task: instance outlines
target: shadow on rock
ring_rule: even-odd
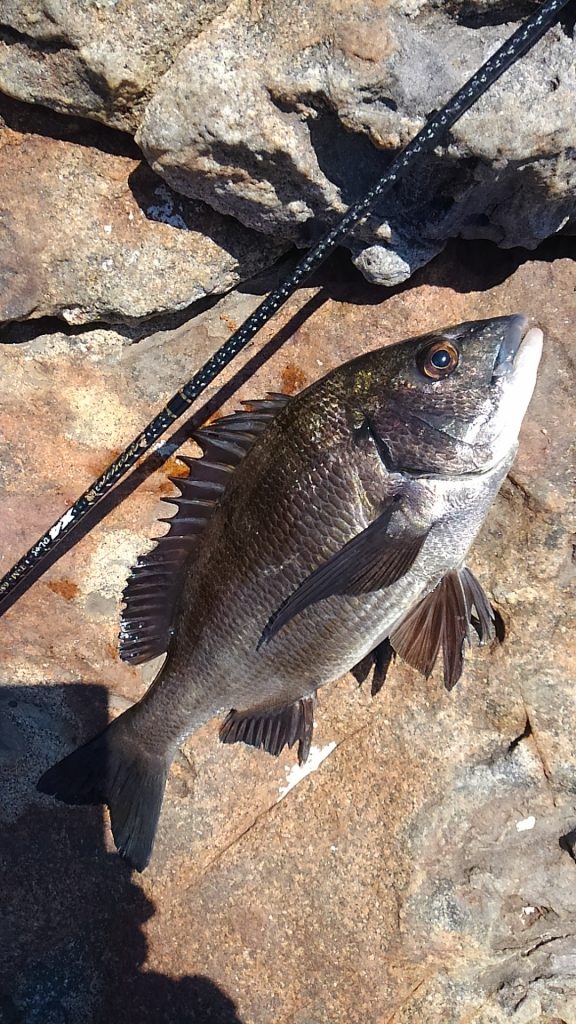
[[[526,262],[553,262],[558,259],[574,259],[576,244],[573,235],[565,233],[546,240],[535,251],[521,248],[502,249],[490,241],[470,241],[458,239],[449,242],[441,254],[413,273],[410,279],[392,288],[368,282],[353,264],[347,251],[340,248],[314,275],[310,284],[322,288],[325,298],[352,305],[384,305],[394,295],[405,295],[408,302],[412,291],[423,286],[447,289],[455,293],[488,292],[511,277]],[[245,282],[238,290],[249,290],[249,285]]]
[[[99,807],[68,807],[36,793],[35,783],[43,771],[77,744],[105,726],[108,720],[106,690],[96,685],[67,684],[51,686],[0,686],[0,878],[3,922],[0,937],[0,1024],[103,1024],[112,1020],[133,1024],[241,1024],[233,1003],[209,978],[197,976],[174,979],[141,969],[148,949],[142,926],[156,911],[153,904],[133,881],[129,865],[105,849],[103,809]]]

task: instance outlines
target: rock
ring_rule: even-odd
[[[96,320],[136,322],[144,318],[183,309],[199,299],[220,294],[275,260],[282,248],[197,201],[176,194],[140,160],[69,141],[16,132],[4,127],[0,132],[0,178],[2,194],[0,216],[0,322],[55,315],[74,325]]]
[[[71,5],[60,0],[5,0],[0,31],[0,89],[9,96],[135,133],[148,161],[173,189],[274,238],[307,247],[379,178],[390,156],[413,137],[433,107],[442,104],[512,31],[508,19],[524,18],[534,7],[530,0],[504,4],[499,0],[395,0],[357,4],[318,0],[310,8],[295,0],[204,0],[200,3],[98,2]],[[543,239],[576,224],[576,146],[574,45],[568,22],[553,29],[454,129],[449,142],[421,163],[346,242],[367,279],[394,287],[439,253],[448,238],[490,239],[502,246],[535,247]]]
[[[296,0],[256,3],[238,0],[177,55],[146,109],[137,138],[149,162],[177,191],[199,198],[255,229],[308,246],[379,178],[391,155],[420,129],[432,107],[440,106],[512,31],[505,17],[521,18],[534,8],[531,3],[440,3],[423,0],[393,0],[389,3],[348,4],[335,0],[320,0],[308,9]],[[394,286],[439,252],[449,237],[491,239],[501,246],[532,248],[576,219],[575,45],[566,28],[558,26],[506,75],[455,128],[448,144],[423,160],[347,243],[368,280]]]
[[[229,0],[163,0],[153,3],[148,0],[129,0],[121,3],[93,0],[78,5],[61,0],[3,0],[0,36],[0,89],[9,95],[32,103],[40,103],[62,112],[83,115],[129,131],[137,127],[142,109],[153,92],[155,84],[171,64],[180,49],[201,32],[213,17],[225,10]]]
[[[291,393],[360,351],[450,322],[523,310],[545,329],[546,345],[537,390],[522,430],[519,457],[474,548],[471,564],[496,602],[505,633],[504,643],[468,651],[464,677],[451,695],[444,692],[439,672],[426,682],[398,662],[375,700],[349,676],[320,691],[312,770],[305,777],[288,751],[278,761],[250,748],[219,746],[215,720],[187,741],[171,772],[154,859],[144,875],[133,875],[114,853],[102,808],[68,807],[34,793],[35,780],[48,765],[142,694],[149,674],[118,662],[116,640],[121,591],[131,563],[163,529],[154,521],[166,512],[157,499],[175,492],[166,475],[179,472],[172,445],[163,449],[169,462],[108,503],[107,512],[0,620],[0,717],[0,867],[6,942],[0,952],[0,1015],[25,1024],[186,1021],[192,1024],[364,1024],[368,1021],[402,1024],[543,1024],[576,1022],[576,906],[573,850],[576,710],[574,703],[574,372],[571,347],[576,319],[573,261],[547,250],[540,260],[499,253],[495,246],[459,243],[393,296],[365,283],[341,258],[289,303],[251,352],[250,363],[225,388],[227,411],[271,388]],[[55,334],[0,349],[1,539],[2,572],[50,524],[261,299],[245,287],[179,329],[127,346],[115,330],[84,331],[77,337]],[[212,386],[205,415],[215,413],[221,400]]]

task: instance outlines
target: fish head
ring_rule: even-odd
[[[384,460],[390,470],[426,474],[456,475],[485,472],[512,456],[516,449],[519,430],[533,392],[543,344],[542,332],[536,328],[527,330],[527,318],[518,314],[458,324],[375,351],[349,365],[356,373],[352,385],[354,414],[365,416]]]

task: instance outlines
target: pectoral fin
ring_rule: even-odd
[[[472,607],[477,611],[480,640],[493,635],[493,613],[489,602],[480,585],[469,569],[464,569],[447,573],[433,591],[414,605],[391,632],[389,639],[394,650],[400,657],[426,677],[430,676],[441,649],[444,663],[444,683],[447,689],[452,689],[462,675],[464,642],[469,638],[469,626],[472,620]]]
[[[398,581],[410,568],[418,555],[427,536],[425,533],[409,537],[391,538],[388,534],[392,509],[389,509],[350,541],[336,554],[313,572],[278,609],[270,618],[259,641],[258,648],[266,644],[295,616],[311,605],[334,595],[361,595],[385,588]]]

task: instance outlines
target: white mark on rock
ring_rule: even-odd
[[[175,209],[175,197],[165,185],[160,185],[155,188],[154,193],[158,200],[158,203],[147,207],[146,211],[146,215],[149,219],[166,224],[179,229],[186,229],[187,225],[184,219]]]
[[[536,913],[537,909],[536,907],[528,905],[521,908],[521,914],[525,916],[529,916],[535,913]]]
[[[107,234],[111,234],[112,230],[112,225],[110,224],[105,224],[103,228],[104,232]]]
[[[69,525],[73,518],[73,513],[72,509],[68,509],[61,519],[49,530],[49,534],[52,540],[55,540],[63,529]]]
[[[530,816],[525,819],[521,820],[516,823],[516,828],[518,832],[527,831],[533,829],[536,823],[536,820],[534,816]]]
[[[330,754],[336,747],[336,742],[332,741],[324,747],[311,746],[309,756],[306,762],[302,765],[293,765],[290,769],[286,769],[287,773],[286,786],[280,788],[279,793],[278,802],[286,796],[288,792],[306,777],[318,769],[320,765]]]

